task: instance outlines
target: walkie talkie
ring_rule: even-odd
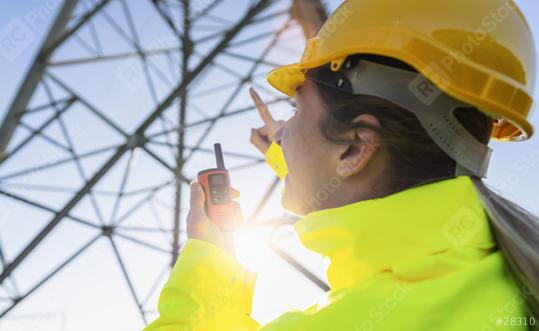
[[[214,150],[216,161],[216,168],[212,168],[200,171],[198,174],[198,181],[203,187],[205,195],[205,211],[209,218],[222,228],[227,229],[232,229],[235,225],[234,208],[231,195],[230,180],[229,172],[225,167],[220,143],[214,143]]]

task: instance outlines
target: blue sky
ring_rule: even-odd
[[[106,243],[100,243],[86,255],[63,272],[56,279],[33,295],[0,325],[12,330],[118,330],[135,330],[141,326],[125,285],[118,275],[118,270]],[[246,264],[260,272],[253,314],[261,321],[269,320],[286,309],[310,305],[321,292],[279,260],[265,247],[258,247],[253,254],[244,257]],[[14,2],[2,1],[0,5],[0,32],[16,20],[23,20],[30,28],[31,39],[20,53],[12,60],[0,55],[0,116],[4,114],[37,52],[46,31],[55,15],[59,1],[27,0]],[[487,182],[501,190],[503,194],[539,214],[538,186],[539,182],[539,138],[535,137],[529,141],[518,143],[491,143],[494,150]],[[66,77],[78,90],[89,90],[87,97],[102,109],[127,109],[131,111],[112,111],[108,114],[123,125],[127,131],[136,126],[141,114],[153,104],[151,98],[133,91],[131,98],[119,100],[113,96],[123,87],[121,83],[109,81],[103,84],[92,76],[94,68],[88,67],[76,72],[60,69],[56,72]],[[75,248],[94,233],[81,232],[77,225],[66,225],[56,231],[57,243],[37,254],[23,270],[28,272],[48,265],[46,261],[58,259],[56,255],[64,256],[68,248]],[[219,140],[226,136],[224,148],[234,146],[246,153],[256,155],[256,151],[248,144],[249,128],[261,125],[255,113],[242,117],[241,123],[222,121],[211,138]],[[271,172],[262,165],[233,178],[243,195],[240,201],[245,209],[250,212],[264,189],[273,179]],[[87,149],[119,139],[118,135],[93,136],[100,126],[81,113],[69,119],[80,134],[78,144]],[[130,251],[141,263],[132,263],[129,267],[140,275],[162,268],[163,259],[125,245],[124,252]],[[154,38],[163,29],[148,18],[142,0],[132,1],[135,17],[146,23],[140,38]],[[517,1],[531,25],[537,44],[539,44],[539,2],[532,0]],[[284,244],[323,278],[323,263],[291,239]],[[16,228],[9,228],[13,243],[28,240],[37,228],[21,224]],[[35,219],[37,223],[49,219],[50,215],[22,209],[23,205],[15,205],[20,222]],[[66,186],[78,187],[81,183],[73,169],[53,175]],[[98,187],[104,190],[115,186],[123,168],[119,167]],[[8,168],[16,169],[34,161],[33,154],[0,168],[0,174]],[[212,112],[212,105],[222,102],[224,96],[216,95],[211,99],[201,100],[198,107]],[[212,161],[210,157],[193,160],[188,167],[191,175]],[[35,196],[57,207],[62,205],[67,195]],[[273,197],[269,209],[263,212],[268,217],[279,215],[278,199]],[[297,60],[297,54],[282,52],[273,56],[283,63]],[[152,171],[154,166],[142,156],[138,163],[142,173]],[[279,105],[271,109],[278,118],[286,118],[289,114],[285,106]],[[80,49],[67,47],[61,54],[67,58],[81,53]],[[223,9],[222,16],[237,17],[237,9],[230,6]],[[250,103],[248,95],[243,92],[236,102],[238,107]],[[9,229],[6,220],[0,219],[0,239],[6,240],[4,230]],[[534,111],[530,122],[539,127],[539,114]],[[244,246],[256,245],[257,240],[243,237]],[[257,54],[258,49],[254,46],[241,50],[247,54]],[[34,279],[20,275],[24,286],[30,284]],[[51,182],[51,173],[43,178],[36,178],[36,181]],[[90,214],[88,206],[82,206],[78,213]],[[327,1],[330,8],[335,8],[340,1]],[[148,280],[143,277],[136,281],[143,287]],[[115,70],[119,65],[115,64],[100,70]],[[144,182],[133,182],[132,188],[142,187]],[[166,88],[164,83],[158,93],[161,98]],[[92,169],[100,164],[98,160],[88,167]],[[256,180],[261,188],[253,188],[252,182]],[[537,88],[533,98],[539,100],[539,92]],[[263,97],[270,98],[271,94],[262,92]],[[120,49],[123,45],[106,45]],[[236,64],[231,60],[225,64],[232,66]],[[302,48],[297,45],[290,45],[298,50]],[[222,81],[230,78],[221,75]],[[196,89],[207,88],[203,84]],[[166,190],[163,195],[172,193]],[[166,211],[160,211],[167,217]]]

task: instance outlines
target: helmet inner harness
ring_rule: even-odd
[[[379,97],[414,113],[426,131],[436,144],[450,157],[457,163],[455,171],[455,176],[466,175],[485,178],[492,150],[486,145],[480,142],[462,126],[454,114],[455,109],[473,107],[439,91],[435,99],[427,103],[419,94],[417,90],[417,82],[428,83],[433,88],[437,88],[427,78],[419,73],[361,59],[356,56],[349,56],[339,70],[333,71],[329,64],[318,68],[310,69],[305,72],[305,77],[315,82],[351,95],[363,95]]]

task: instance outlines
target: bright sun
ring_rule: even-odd
[[[270,245],[268,243],[268,234],[263,228],[253,227],[238,229],[235,234],[235,240],[236,254],[240,262],[241,262],[248,268],[256,272],[262,271],[267,265],[268,258],[272,258],[273,256]]]

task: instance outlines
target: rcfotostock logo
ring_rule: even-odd
[[[419,74],[410,82],[409,87],[410,91],[424,104],[427,106],[431,105],[443,92],[442,89],[449,84],[450,80],[449,77],[442,67],[434,63],[432,63],[426,68],[425,75]]]
[[[353,12],[350,7],[349,3],[343,3],[336,12],[332,14],[324,24],[319,33],[317,38],[311,38],[307,43],[304,50],[302,58],[303,61],[311,58],[314,54],[316,50],[321,39],[327,39],[331,37],[337,30],[340,25],[344,23],[352,16]]]
[[[8,24],[0,33],[0,55],[9,61],[13,61],[17,59],[35,39],[35,35],[29,25],[19,18],[16,18],[11,20]]]
[[[304,200],[300,208],[300,211],[305,214],[311,211],[319,208],[321,203],[325,201],[335,192],[341,187],[342,181],[339,177],[333,176],[326,182],[320,184],[320,187],[314,195]]]
[[[47,22],[55,12],[62,0],[47,0],[42,5],[34,7],[23,16],[19,18],[14,18],[5,26],[0,31],[0,56],[9,61],[15,61],[35,40],[36,36],[34,32],[38,27],[39,23]]]
[[[137,59],[130,59],[125,61],[120,64],[115,71],[115,74],[119,81],[131,90],[135,92],[141,89],[145,84],[146,77],[143,64]]]
[[[463,206],[453,216],[442,228],[442,233],[454,247],[462,247],[468,244],[483,228],[485,224],[479,216],[479,211],[477,210],[480,206]]]
[[[338,175],[334,175],[325,181],[320,183],[318,190],[308,197],[304,199],[299,209],[301,213],[306,214],[314,210],[321,208],[321,205],[330,198],[332,194],[339,190],[342,184],[342,178]],[[341,163],[337,166],[336,171],[339,174],[343,174],[353,172],[355,167],[357,166],[357,162],[351,162]],[[366,148],[376,148],[380,145],[376,142],[361,142],[361,144],[366,145]]]
[[[449,84],[451,75],[455,70],[454,65],[469,59],[471,54],[478,50],[483,53],[483,57],[488,55],[484,49],[483,43],[488,39],[491,44],[496,38],[488,34],[494,33],[516,8],[512,1],[506,1],[503,5],[499,7],[494,11],[483,17],[478,28],[468,34],[466,41],[461,44],[459,48],[454,50],[436,63],[432,63],[427,67],[423,73],[425,75],[420,74],[409,84],[409,88],[421,102],[428,106],[432,104],[443,92]]]
[[[160,71],[149,61],[144,62],[137,58],[128,58],[121,62],[118,67],[114,70],[114,74],[121,83],[133,92],[137,92],[145,86],[151,71],[156,72]],[[176,38],[171,36],[167,36],[154,41],[149,45],[147,50],[169,49],[172,50],[179,47]]]

